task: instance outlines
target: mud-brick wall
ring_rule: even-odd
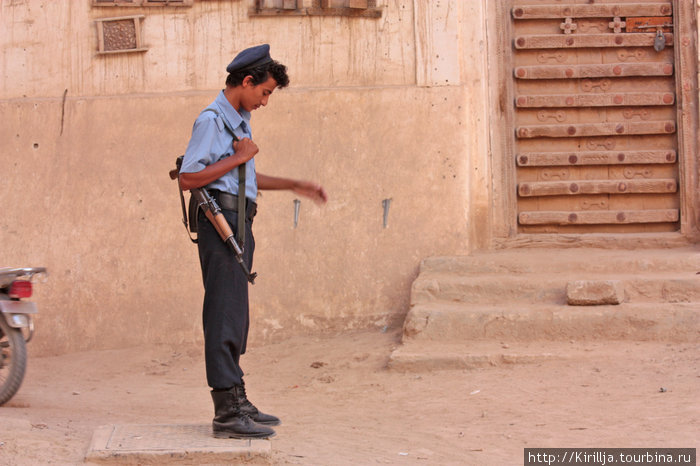
[[[273,56],[289,66],[292,86],[274,93],[268,106],[253,114],[253,135],[261,150],[255,162],[262,173],[319,180],[331,197],[323,208],[302,199],[296,228],[294,224],[294,194],[268,191],[259,199],[260,209],[255,221],[257,283],[252,288],[252,341],[260,343],[299,333],[399,324],[407,308],[410,287],[421,259],[429,255],[463,253],[469,250],[480,220],[474,217],[489,201],[483,187],[487,154],[485,36],[482,2],[380,1],[381,18],[313,17],[277,18],[248,16],[252,1],[195,2],[187,8],[94,8],[87,2],[26,1],[0,2],[0,109],[4,123],[0,127],[0,196],[4,203],[0,220],[0,266],[45,265],[51,271],[47,282],[35,287],[40,312],[32,351],[41,354],[152,343],[188,343],[201,341],[201,283],[196,247],[189,242],[181,222],[177,188],[166,174],[187,145],[193,120],[223,87],[226,65],[241,48],[255,43],[270,42]],[[141,14],[146,52],[97,55],[96,18]],[[390,199],[386,223],[382,204]]]

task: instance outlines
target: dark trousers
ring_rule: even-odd
[[[205,344],[205,357],[207,381],[209,386],[216,389],[230,388],[234,385],[242,383],[243,372],[239,363],[241,355],[245,353],[249,324],[248,281],[240,266],[236,261],[233,253],[221,239],[214,228],[201,211],[198,226],[198,247],[205,291],[203,307],[203,324]],[[244,252],[245,261],[251,270],[255,244],[251,229],[252,221],[247,219]],[[229,210],[222,211],[235,234],[237,222],[237,213]]]

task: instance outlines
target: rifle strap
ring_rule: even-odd
[[[187,216],[187,211],[180,183],[180,179],[178,175],[178,188],[183,216],[183,223],[189,237],[192,242],[196,244],[199,240],[197,238],[193,238],[189,228]],[[192,202],[190,204],[190,211],[194,206]]]
[[[245,236],[246,202],[246,172],[247,162],[238,166],[238,201],[237,210],[238,208],[237,219],[236,239],[242,251],[244,250]],[[226,128],[232,136],[234,141],[238,141],[239,140],[225,118],[221,118],[220,112],[216,109],[208,106],[204,111],[210,111],[215,113],[221,120]]]
[[[238,204],[236,238],[240,248],[243,250],[245,241],[245,223],[247,214],[246,207],[246,163],[238,167],[239,178],[238,189],[238,196],[237,200]]]

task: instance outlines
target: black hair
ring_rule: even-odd
[[[289,78],[286,70],[286,66],[274,60],[265,64],[255,67],[235,71],[229,74],[226,80],[226,85],[234,87],[240,85],[247,76],[252,76],[252,84],[256,86],[265,82],[271,77],[275,79],[278,88],[283,88],[289,85]]]

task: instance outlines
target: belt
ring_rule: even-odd
[[[221,209],[237,212],[238,210],[238,196],[229,193],[216,190],[210,190],[210,194],[216,199]],[[257,204],[249,199],[246,199],[246,217],[251,223],[257,212]]]

